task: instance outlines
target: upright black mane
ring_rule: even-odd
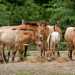
[[[38,22],[32,21],[25,21],[27,22],[23,23],[27,25],[38,26],[37,23]]]

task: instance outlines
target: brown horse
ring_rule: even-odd
[[[46,48],[45,45],[46,41],[44,35],[45,31],[44,33],[45,27],[44,29],[45,25],[43,23],[39,23],[38,25],[37,32],[37,45],[40,49],[41,53],[41,56],[45,56],[45,52]]]
[[[58,23],[53,26],[51,26],[45,22],[39,22],[38,25],[37,29],[37,33],[39,33],[38,36],[39,36],[38,39],[38,43],[40,44],[41,52],[41,56],[45,56],[45,52],[49,49],[49,39],[48,38],[49,34],[50,34],[55,31],[59,32],[62,36],[62,32],[59,24]],[[47,42],[46,43],[46,41],[47,41]],[[47,50],[47,48],[48,48],[48,49]]]
[[[28,29],[32,29],[34,31],[35,37],[37,38],[35,39],[37,47],[39,47],[41,51],[41,56],[44,56],[45,55],[45,50],[46,50],[46,38],[47,38],[47,35],[44,34],[47,34],[47,32],[46,32],[47,29],[46,29],[46,26],[47,24],[42,22],[36,22],[36,23],[26,23],[25,25],[27,25],[27,31]],[[24,26],[24,25],[21,25],[19,27],[20,30],[22,28],[21,26]],[[21,27],[21,28],[20,27]],[[24,28],[24,27],[23,28]],[[46,30],[45,30],[46,29]]]

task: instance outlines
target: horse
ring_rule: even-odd
[[[48,57],[52,55],[56,56],[55,55],[55,52],[59,45],[60,40],[62,37],[62,32],[61,28],[59,24],[55,24],[54,26],[47,25],[47,29],[48,33],[47,34],[47,47],[46,56],[48,56]],[[58,50],[57,51],[57,55],[60,56],[60,54]],[[53,46],[53,44],[54,44],[54,45]]]
[[[69,49],[68,53],[68,57],[69,57],[71,61],[72,59],[72,55],[73,51],[75,48],[75,27],[68,27],[65,32],[64,37],[64,38],[67,43],[67,45]]]
[[[5,48],[5,45],[7,47],[8,46],[9,48],[12,48],[13,45],[13,50],[15,50],[15,51],[13,51],[13,57],[12,57],[12,61],[14,61],[15,54],[17,50],[19,50],[19,49],[17,48],[18,47],[18,45],[21,45],[20,42],[17,43],[17,47],[16,46],[17,50],[15,49],[15,44],[16,44],[16,42],[14,40],[17,40],[18,41],[19,39],[21,39],[20,41],[22,41],[22,39],[20,35],[21,35],[21,33],[19,33],[21,31],[22,32],[23,30],[24,34],[22,34],[23,37],[25,38],[25,41],[24,41],[26,45],[28,42],[26,42],[26,41],[31,40],[32,41],[35,42],[37,46],[40,46],[36,43],[36,41],[39,42],[37,41],[39,39],[39,41],[42,43],[41,39],[39,39],[40,38],[40,35],[44,36],[41,34],[41,32],[43,28],[40,23],[40,25],[39,24],[37,25],[36,23],[27,23],[27,24],[23,24],[18,26],[8,26],[9,27],[5,26],[5,27],[2,27],[0,28],[0,34],[2,35],[0,37],[2,38],[0,40],[1,40],[1,43],[3,45],[3,49]],[[41,49],[41,54],[42,54],[42,51],[44,46],[42,47],[41,45],[40,49]],[[24,43],[22,45],[22,47],[20,47],[20,50],[22,48]],[[32,37],[30,36],[33,31]],[[25,52],[25,56],[26,56],[26,52]],[[10,34],[11,36],[7,35]],[[16,31],[19,31],[18,33]],[[5,37],[7,37],[6,39]],[[16,37],[18,38],[16,39]],[[36,38],[38,38],[36,39]],[[6,40],[4,41],[4,40]],[[12,44],[14,44],[12,45]],[[26,48],[26,49],[28,49]],[[3,51],[5,51],[3,50]],[[37,34],[38,34],[38,35]],[[19,36],[20,36],[20,37]],[[27,38],[27,39],[26,39]],[[31,38],[32,38],[32,39]],[[12,40],[13,40],[13,41]],[[14,42],[14,43],[13,42]],[[12,43],[12,44],[11,44]],[[42,48],[42,49],[41,49]],[[26,50],[25,51],[26,51]]]
[[[13,32],[17,30],[21,30],[21,31],[24,31],[25,33],[28,31],[29,31],[27,34],[25,34],[25,36],[29,35],[33,31],[34,34],[33,36],[34,36],[34,40],[31,41],[35,42],[37,46],[37,47],[40,47],[41,50],[41,56],[45,56],[45,51],[46,51],[46,40],[48,35],[47,34],[49,33],[47,31],[48,28],[46,27],[47,24],[38,22],[38,23],[25,23],[25,24],[17,25],[17,26],[11,26],[9,28],[5,28],[5,30],[4,30],[6,32],[6,30],[7,30],[9,29],[12,30]],[[26,56],[26,52],[27,50],[25,50],[25,56]],[[26,40],[29,40],[30,38]],[[14,53],[13,56],[14,56]],[[46,34],[46,35],[45,34]],[[27,49],[27,48],[26,49]]]
[[[54,26],[51,26],[45,22],[40,22],[42,23],[38,23],[38,30],[37,30],[39,34],[38,35],[40,39],[38,41],[39,45],[40,43],[41,52],[41,56],[45,56],[45,54],[47,50],[48,48],[49,50],[49,41],[50,37],[48,37],[52,32],[56,31],[60,33],[62,36],[62,32],[59,24],[55,24]]]
[[[35,22],[37,23],[26,23],[26,27],[24,28],[25,25],[21,25],[18,27],[17,28],[17,29],[24,30],[25,30],[25,28],[28,30],[33,30],[35,34],[37,39],[35,40],[36,42],[35,43],[38,49],[38,46],[41,51],[41,57],[44,53],[45,56],[45,53],[43,49],[44,49],[44,43],[43,42],[44,38],[43,40],[44,36],[42,35],[45,35],[40,32],[43,32],[44,28],[44,24],[40,22]],[[23,27],[22,28],[22,26],[23,26]]]
[[[20,51],[18,52],[22,53],[22,50],[20,49],[22,49],[24,44],[27,43],[29,44],[31,40],[32,41],[33,40],[34,42],[35,37],[34,36],[34,32],[32,31],[27,31],[17,30],[13,30],[7,29],[9,30],[4,30],[1,32],[0,33],[0,46],[2,46],[3,53],[4,61],[6,61],[6,59],[4,53],[4,48],[7,47],[10,49],[14,49],[11,51],[13,52],[12,55],[12,61],[14,61],[14,58],[17,51]],[[8,55],[8,57],[9,57],[9,56]]]
[[[58,50],[56,49],[58,49],[61,37],[60,38],[60,33],[56,31],[52,32],[48,37],[50,37],[49,42],[50,47],[50,51],[53,53],[49,55],[52,56],[50,55],[54,55],[55,57],[55,53],[57,50],[57,55],[60,56],[60,54]]]

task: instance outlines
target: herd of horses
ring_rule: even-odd
[[[37,47],[36,48],[40,50],[40,56],[45,56],[49,58],[51,58],[53,56],[55,57],[57,53],[58,58],[60,56],[59,49],[58,51],[60,40],[61,42],[62,37],[63,35],[64,36],[64,40],[67,42],[68,48],[68,55],[71,60],[72,60],[72,52],[75,48],[75,27],[70,27],[66,28],[65,34],[64,35],[62,34],[62,30],[59,23],[57,23],[54,25],[52,25],[52,26],[45,22],[27,22],[20,25],[12,26],[4,26],[0,27],[0,60],[3,62],[9,62],[10,56],[11,58],[11,60],[14,61],[15,56],[18,51],[19,53],[21,61],[22,59],[23,61],[23,57],[21,57],[22,55],[26,56],[27,49],[27,45],[31,42],[35,43]],[[5,52],[5,51],[8,50],[7,55],[6,57]]]

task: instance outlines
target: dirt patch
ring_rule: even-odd
[[[63,57],[59,57],[55,60],[59,63],[65,63],[71,61],[67,58]]]
[[[75,75],[75,61],[69,61],[67,57],[68,56],[65,56],[63,55],[67,53],[62,52],[65,53],[60,56],[62,57],[60,57],[55,60],[49,62],[46,60],[44,59],[46,58],[42,58],[36,55],[36,57],[33,53],[32,56],[30,56],[27,58],[28,59],[23,62],[12,63],[4,64],[0,64],[0,75],[16,75],[18,73],[19,74],[20,72],[21,75],[25,75],[27,71],[27,74],[34,75],[51,75],[49,74],[54,75],[71,75],[69,74],[74,75]],[[36,53],[37,55],[37,52]]]

